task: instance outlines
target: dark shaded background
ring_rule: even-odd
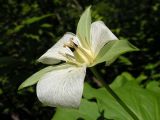
[[[53,116],[54,108],[43,107],[36,97],[35,86],[17,92],[17,88],[24,80],[35,72],[44,67],[44,65],[36,62],[37,58],[39,57],[59,39],[66,31],[75,32],[77,23],[81,14],[87,6],[92,5],[92,14],[93,20],[103,20],[108,27],[112,30],[115,35],[121,39],[127,39],[136,46],[140,48],[140,52],[128,53],[122,56],[114,63],[108,67],[104,67],[104,64],[97,66],[101,71],[104,77],[109,81],[105,81],[110,83],[116,76],[125,71],[127,71],[135,77],[143,77],[144,80],[140,83],[144,85],[150,80],[160,80],[159,70],[160,71],[160,30],[160,0],[86,0],[16,0],[1,0],[0,3],[0,120],[6,120],[10,119],[15,120],[48,120]],[[90,74],[86,77],[90,79]]]

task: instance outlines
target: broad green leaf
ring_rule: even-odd
[[[120,87],[113,88],[114,90],[118,95],[127,105],[137,116],[139,119],[140,120],[159,120],[160,118],[160,97],[157,96],[156,93],[146,89],[141,88],[137,83],[137,82],[133,80],[129,81],[126,79],[127,80],[123,80],[123,84],[121,85],[118,86]],[[108,119],[121,120],[133,120],[129,114],[122,108],[108,92],[103,88],[98,89],[98,90],[93,88],[87,84],[85,84],[84,94],[84,98],[90,99],[95,98],[97,100],[100,111],[104,111],[104,117]]]
[[[40,79],[43,75],[49,72],[54,70],[63,69],[69,66],[68,64],[63,64],[61,65],[53,66],[49,66],[43,69],[42,69],[31,76],[20,85],[18,89],[19,90],[25,87],[26,87],[36,84]]]
[[[97,119],[100,115],[98,111],[98,107],[96,103],[88,101],[84,99],[82,99],[81,104],[79,109],[73,109],[61,108],[57,108],[56,112],[52,119],[53,120],[77,120],[79,118],[86,120],[97,120]]]
[[[142,89],[141,87],[136,84],[133,84],[134,81],[131,81],[127,83],[126,84],[123,88],[119,88],[115,90],[118,94],[124,101],[132,110],[138,117],[141,120],[159,120],[160,118],[160,101],[158,97],[156,97],[155,93],[147,90]],[[149,110],[148,108],[149,105]]]
[[[139,49],[137,48],[131,44],[131,43],[126,40],[114,40],[116,41],[111,41],[104,46],[99,53],[96,58],[95,63],[96,64],[103,62],[106,62],[107,65],[109,65],[114,62],[116,58],[117,58],[122,54],[126,53],[127,52],[136,51]]]
[[[77,32],[76,33],[82,44],[85,48],[88,48],[90,44],[90,35],[91,21],[91,15],[90,8],[92,7],[88,7],[84,12],[80,18],[80,19],[77,26]]]
[[[108,119],[121,120],[132,120],[132,119],[128,113],[127,114],[125,110],[123,110],[123,109],[114,99],[104,88],[97,89],[99,90],[92,88],[87,84],[85,84],[84,91],[84,98],[90,99],[95,98],[96,98],[98,105],[98,109],[99,107],[100,112],[104,111],[104,117]]]
[[[116,77],[114,81],[110,86],[114,89],[121,87],[123,87],[123,84],[124,86],[127,82],[128,81],[133,81],[137,82],[135,78],[129,73],[127,72],[123,72],[122,74]]]

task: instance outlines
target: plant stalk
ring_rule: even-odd
[[[114,98],[123,108],[134,120],[139,120],[138,117],[134,114],[135,113],[131,111],[131,110],[121,99],[109,86],[109,85],[105,83],[104,79],[102,77],[97,71],[95,67],[91,67],[90,69],[91,71],[100,82],[106,89]]]

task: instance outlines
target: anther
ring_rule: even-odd
[[[67,46],[73,53],[77,47],[78,49],[78,45],[73,42],[73,40],[75,39],[71,38],[69,39],[69,43],[66,43],[62,46],[66,48]]]

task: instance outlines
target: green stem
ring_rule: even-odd
[[[132,112],[129,108],[120,98],[109,86],[109,85],[105,83],[104,79],[102,77],[93,66],[91,69],[90,67],[90,69],[95,76],[100,82],[101,82],[102,86],[103,84],[106,89],[115,99],[123,108],[134,120],[139,120],[138,117],[133,113],[135,112]]]

